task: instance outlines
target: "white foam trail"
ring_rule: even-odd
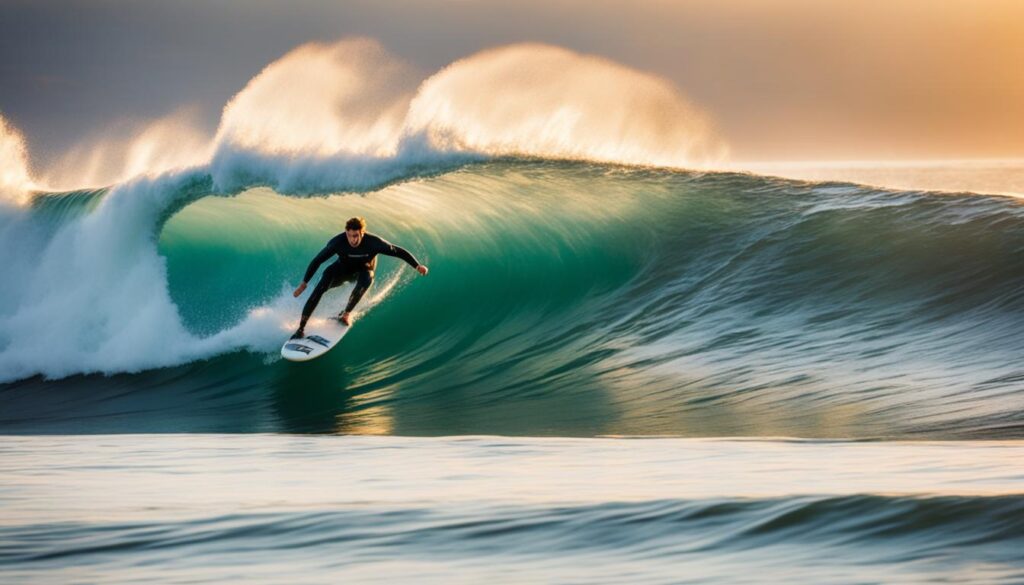
[[[234,326],[206,338],[194,340],[189,349],[198,357],[223,353],[229,351],[246,350],[258,353],[278,351],[286,336],[297,328],[302,306],[305,302],[305,296],[296,299],[292,295],[291,286],[285,286],[272,301],[250,311],[244,320]],[[389,295],[403,277],[396,272],[387,281],[375,283],[353,314],[354,321],[358,321]],[[332,317],[343,303],[337,301],[347,298],[354,285],[347,284],[330,291],[325,295],[309,323],[314,326],[319,322]]]
[[[269,302],[250,311],[242,321],[231,327],[206,338],[195,340],[190,349],[197,356],[215,355],[229,351],[246,350],[258,353],[265,352],[269,353],[279,349],[285,338],[296,329],[304,298],[296,299],[292,296],[290,287],[284,286],[276,297]],[[317,315],[323,314],[330,303],[322,303]]]
[[[175,365],[231,351],[274,352],[295,327],[304,298],[296,299],[285,289],[267,304],[251,311],[241,323],[203,339],[185,329],[178,309],[168,293],[165,260],[158,254],[153,237],[163,209],[172,204],[166,194],[189,193],[188,184],[204,179],[202,173],[186,172],[153,179],[139,179],[113,189],[95,211],[61,226],[32,264],[12,275],[18,283],[17,291],[3,295],[0,322],[0,383],[40,374],[55,379],[74,374],[132,372]],[[364,314],[385,296],[390,288],[386,282],[384,287],[360,306]],[[322,303],[320,314],[330,310],[330,303]]]
[[[209,194],[209,177],[205,168],[170,173],[154,178],[139,178],[111,189],[93,212],[66,220],[33,251],[24,244],[24,236],[40,232],[36,216],[24,213],[4,213],[0,231],[0,258],[5,266],[5,285],[0,292],[0,383],[40,374],[53,379],[79,373],[103,373],[132,372],[180,364],[232,351],[274,352],[296,324],[304,298],[294,299],[286,288],[267,304],[250,311],[243,322],[204,339],[186,330],[178,309],[169,294],[165,259],[157,252],[156,235],[168,210]],[[385,284],[359,307],[364,314],[385,296],[394,283]],[[330,310],[332,303],[322,303],[320,314]]]

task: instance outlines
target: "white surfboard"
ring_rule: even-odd
[[[337,344],[340,339],[347,333],[350,328],[334,318],[324,319],[314,319],[309,320],[305,328],[305,337],[297,339],[289,339],[282,345],[281,354],[283,358],[291,361],[300,362],[312,360],[324,354]]]

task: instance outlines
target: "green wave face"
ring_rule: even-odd
[[[427,433],[626,434],[860,436],[927,434],[941,427],[957,433],[1014,434],[1017,423],[1002,416],[1006,400],[1022,402],[1019,373],[1012,358],[1024,349],[1013,332],[1020,326],[1024,269],[1024,213],[1011,199],[870,191],[852,186],[800,184],[732,174],[702,175],[551,162],[493,162],[364,194],[302,199],[256,189],[233,198],[204,198],[171,218],[161,234],[159,250],[167,259],[171,295],[191,331],[208,335],[242,321],[250,310],[283,296],[297,284],[311,256],[355,214],[367,217],[371,231],[409,249],[432,271],[422,279],[398,260],[383,257],[359,323],[338,349],[304,370],[280,363],[258,368],[272,371],[270,384],[305,429],[329,430],[340,424],[338,410],[385,415],[391,432]],[[346,288],[324,298],[322,312],[335,311],[345,302]]]
[[[851,185],[799,183],[738,174],[699,174],[571,163],[509,160],[475,164],[364,193],[295,198],[256,187],[229,198],[212,196],[211,177],[202,170],[107,191],[37,199],[27,213],[6,218],[4,236],[23,247],[6,262],[11,275],[0,288],[0,368],[19,408],[0,424],[8,430],[123,430],[568,435],[635,434],[837,437],[1018,437],[1024,427],[1024,371],[1017,365],[1024,346],[1024,209],[1013,199],[872,190]],[[368,218],[370,231],[410,250],[432,270],[423,278],[395,258],[380,257],[375,285],[360,306],[357,325],[336,349],[312,363],[296,365],[275,358],[304,301],[290,296],[312,256],[356,214]],[[347,288],[326,295],[319,314],[333,314],[345,303]],[[21,331],[45,324],[40,343],[14,343]],[[50,398],[55,390],[77,397],[73,405]],[[66,378],[59,383],[31,377],[33,371]]]
[[[370,231],[407,248],[432,269],[429,278],[419,278],[400,260],[380,256],[373,294],[387,291],[387,302],[377,303],[365,314],[366,332],[392,326],[402,331],[401,351],[414,339],[450,337],[455,330],[463,343],[504,323],[530,329],[547,321],[546,317],[577,313],[583,304],[594,303],[633,279],[647,262],[652,230],[636,223],[644,211],[639,195],[609,184],[598,173],[570,189],[552,188],[559,169],[488,165],[429,180],[402,184],[371,195],[344,195],[303,199],[283,197],[259,188],[230,199],[207,198],[187,208],[167,222],[160,239],[160,251],[167,259],[171,292],[190,328],[209,335],[242,319],[250,308],[263,304],[300,281],[307,264],[326,241],[344,229],[345,220],[356,215],[367,217]],[[378,359],[380,354],[373,350],[367,358]]]

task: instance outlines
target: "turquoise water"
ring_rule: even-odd
[[[396,434],[783,436],[831,438],[1021,438],[1024,395],[1019,357],[1024,354],[1024,209],[1012,198],[882,191],[852,185],[797,183],[738,174],[700,174],[569,163],[509,161],[480,164],[363,193],[295,197],[256,187],[231,197],[211,197],[202,177],[178,182],[146,206],[115,192],[89,214],[101,192],[55,206],[42,202],[16,225],[44,243],[17,256],[30,286],[5,296],[0,360],[7,380],[0,429],[16,432],[349,432],[346,421],[365,412],[384,412]],[[376,280],[344,345],[316,363],[298,366],[274,358],[283,337],[294,328],[302,301],[290,297],[309,260],[352,214],[367,216],[372,231],[410,249],[432,269],[423,279],[394,259],[382,258]],[[63,236],[86,250],[62,263],[48,262],[50,252]],[[320,312],[334,313],[348,295],[345,287],[327,296]],[[13,341],[22,327],[36,327],[37,339]]]
[[[533,160],[500,160],[427,170],[353,191],[275,190],[255,184],[223,194],[203,168],[99,191],[37,197],[28,209],[0,213],[0,250],[8,277],[0,285],[0,570],[5,582],[385,581],[610,582],[1020,582],[1024,418],[1024,207],[1008,197],[882,190],[852,185]],[[412,250],[432,270],[426,278],[385,257],[350,335],[326,357],[305,365],[275,357],[303,302],[290,296],[311,257],[353,214],[368,217],[371,231]],[[335,312],[348,293],[344,288],[324,298],[322,313]]]

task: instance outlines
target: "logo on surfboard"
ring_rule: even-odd
[[[318,335],[311,335],[304,338],[310,341],[312,341],[325,347],[330,347],[330,341]]]
[[[285,348],[291,350],[301,352],[305,354],[309,354],[314,349],[308,346],[295,343],[290,343],[285,345]]]

